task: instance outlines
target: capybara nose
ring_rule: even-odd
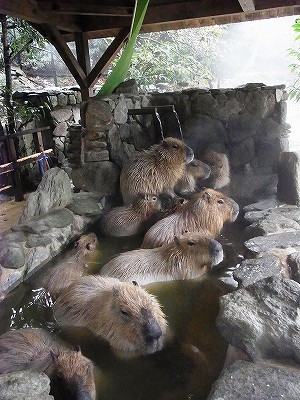
[[[232,215],[231,222],[234,222],[236,219],[239,213],[239,206],[234,200],[230,198],[230,200],[232,204]]]
[[[211,265],[214,266],[218,265],[219,263],[223,261],[224,253],[223,254],[223,249],[221,245],[218,241],[214,240],[211,240],[209,244],[209,248],[210,254],[212,260]]]
[[[192,149],[188,146],[185,146],[186,158],[185,163],[186,161],[186,164],[190,163],[194,158],[194,153]]]
[[[155,340],[158,340],[162,335],[162,331],[156,320],[152,319],[151,320],[144,324],[142,329],[144,338],[147,343],[151,343]]]

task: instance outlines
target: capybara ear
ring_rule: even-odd
[[[58,361],[59,354],[54,352],[51,348],[50,353],[51,357],[54,364],[56,364]]]
[[[180,242],[177,236],[174,236],[174,242],[177,244],[175,245],[180,245]]]
[[[79,353],[81,353],[81,349],[80,345],[75,345],[74,348],[75,351]]]
[[[116,287],[113,287],[112,290],[113,296],[116,297],[118,295],[119,291]]]
[[[136,281],[132,281],[132,284],[135,286],[139,286],[138,282]]]
[[[193,240],[188,240],[187,243],[190,247],[191,246],[195,245],[195,241]]]
[[[204,199],[208,202],[212,201],[211,200],[211,194],[209,192],[205,191],[203,195],[203,199]]]

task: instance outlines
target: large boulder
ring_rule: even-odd
[[[20,222],[39,216],[43,215],[56,208],[63,208],[72,201],[72,193],[70,180],[66,172],[59,168],[55,167],[46,171],[36,191],[30,194],[27,201],[27,205],[20,219]]]
[[[278,168],[278,197],[283,201],[290,204],[294,204],[300,207],[300,152],[282,152],[279,157]]]
[[[245,242],[245,246],[251,253],[256,255],[260,253],[269,252],[275,249],[283,249],[287,250],[287,254],[290,254],[295,251],[300,250],[300,230],[293,232],[288,232],[278,233],[270,235],[265,236],[261,236],[250,239]]]
[[[300,320],[299,316],[300,300],[300,284],[292,280],[279,277],[270,277],[262,280],[235,292],[225,295],[220,298],[220,310],[216,322],[219,329],[222,335],[230,344],[243,350],[252,360],[267,359],[293,359],[300,363]]]

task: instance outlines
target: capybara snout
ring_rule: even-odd
[[[210,239],[208,246],[212,261],[210,265],[215,266],[222,262],[224,257],[222,245],[218,242],[217,241],[212,239],[211,241]]]
[[[148,349],[147,353],[152,353],[162,348],[163,341],[162,336],[163,336],[163,332],[160,326],[157,321],[146,309],[141,309],[141,313],[145,319],[145,321],[142,326],[142,334],[144,338],[146,345]]]

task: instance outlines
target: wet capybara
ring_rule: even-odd
[[[162,349],[164,342],[167,324],[164,315],[156,298],[140,287],[135,283],[125,283],[113,278],[106,278],[99,276],[86,276],[81,278],[61,294],[54,305],[54,315],[59,324],[65,326],[72,326],[85,327],[95,334],[103,338],[115,349],[124,352],[131,352],[131,354],[150,354]]]
[[[108,213],[104,215],[101,221],[101,232],[107,236],[122,237],[138,234],[146,231],[150,227],[149,222],[154,216],[160,212],[161,208],[161,203],[157,196],[146,194],[140,194],[135,202],[131,204],[111,209]]]
[[[207,150],[201,158],[202,161],[207,164],[211,167],[211,173],[207,180],[201,182],[204,186],[213,188],[217,190],[228,186],[230,182],[230,167],[227,155],[223,153],[219,153],[215,151],[211,150]]]
[[[33,286],[36,287],[43,287],[54,297],[63,289],[67,287],[81,276],[87,273],[88,262],[90,257],[95,253],[96,247],[98,242],[97,237],[94,233],[88,233],[90,234],[83,235],[74,243],[74,248],[67,252],[61,261],[52,267],[49,267],[46,271],[41,271],[41,275],[34,279]]]
[[[208,178],[211,172],[210,166],[199,160],[195,159],[185,166],[185,170],[184,174],[175,185],[175,193],[182,196],[187,195],[194,193],[196,188],[198,179],[203,180]]]
[[[4,374],[16,371],[29,370],[46,373],[49,377],[51,382],[51,390],[58,393],[60,398],[68,400],[92,400],[96,399],[96,394],[94,378],[93,366],[92,362],[82,355],[80,351],[76,351],[53,335],[42,329],[25,328],[23,329],[9,331],[0,336],[0,374]]]
[[[169,193],[174,195],[174,187],[177,181],[183,176],[186,164],[192,161],[194,156],[193,150],[180,140],[170,137],[168,137],[158,144],[153,145],[149,149],[137,153],[126,162],[122,169],[120,177],[120,188],[124,203],[127,204],[134,202],[139,193],[152,193],[158,195],[162,193]]]
[[[197,232],[209,237],[214,238],[219,235],[224,223],[228,221],[233,222],[237,217],[239,210],[238,204],[233,200],[222,193],[211,189],[205,189],[198,193],[195,193],[187,203],[183,205],[181,210],[159,221],[148,230],[144,237],[142,248],[152,248],[161,246],[165,243],[169,243],[173,240],[174,236],[181,236],[185,231],[190,232]]]
[[[190,279],[198,277],[205,273],[212,267],[220,263],[223,259],[223,252],[221,244],[215,240],[204,237],[200,234],[196,233],[186,233],[178,238],[175,236],[174,241],[161,247],[150,249],[143,249],[128,251],[117,256],[107,263],[102,269],[100,273],[103,276],[108,276],[120,279],[122,281],[130,281],[135,280],[142,284],[147,284],[153,282]]]

